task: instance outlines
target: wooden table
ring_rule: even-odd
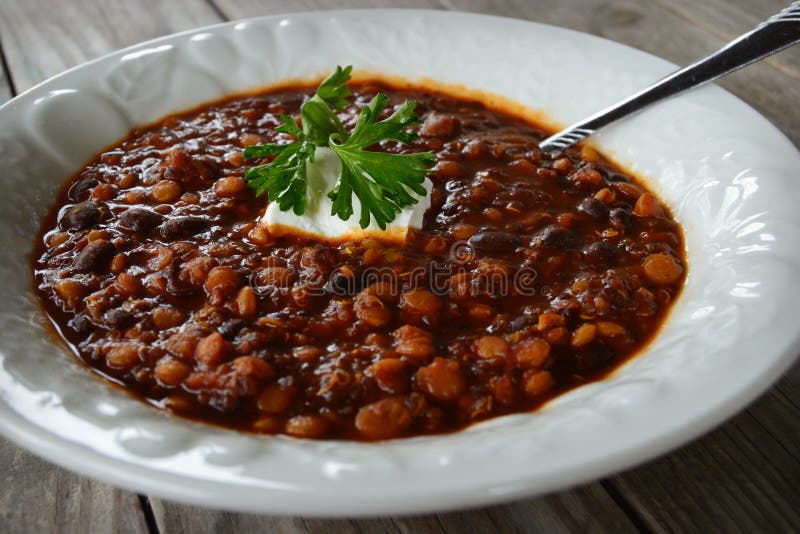
[[[120,490],[73,474],[38,459],[8,442],[0,441],[0,532],[216,532],[366,532],[601,531],[796,531],[800,529],[800,365],[796,365],[782,380],[749,408],[710,434],[667,456],[627,472],[557,494],[511,504],[463,512],[401,518],[387,517],[363,520],[313,520],[236,514],[196,508]],[[227,20],[301,10],[353,7],[391,7],[399,4],[388,0],[169,0],[141,0],[106,2],[99,0],[0,0],[1,102],[60,71],[119,48],[162,35]],[[464,10],[530,19],[600,35],[684,64],[711,51],[788,4],[789,0],[616,0],[612,1],[480,0],[412,0],[403,6]],[[755,107],[800,146],[800,48],[785,52],[727,78],[721,84]]]

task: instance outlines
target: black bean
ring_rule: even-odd
[[[161,226],[160,231],[161,237],[166,240],[173,240],[187,237],[201,233],[207,229],[209,225],[209,221],[204,218],[196,216],[184,216],[167,219]]]
[[[609,213],[609,219],[613,226],[619,229],[625,229],[630,226],[632,220],[632,216],[631,211],[623,208],[613,208]]]
[[[557,225],[551,224],[540,231],[534,236],[531,242],[531,246],[536,247],[554,247],[560,249],[564,249],[573,248],[579,244],[580,240],[572,231]]]
[[[105,313],[105,317],[106,323],[113,328],[120,330],[124,329],[132,325],[135,321],[135,317],[133,313],[127,310],[120,308],[114,308]]]
[[[362,288],[362,277],[358,276],[353,270],[345,266],[339,268],[332,273],[330,277],[330,292],[335,295],[343,296],[357,294]]]
[[[88,337],[92,332],[94,328],[90,320],[86,315],[78,314],[68,321],[67,325],[77,334],[83,338]]]
[[[79,202],[86,199],[94,187],[99,184],[99,181],[93,178],[83,178],[70,187],[67,196],[70,201],[75,202]]]
[[[605,218],[607,216],[609,211],[606,205],[601,201],[594,197],[588,197],[581,202],[576,209],[585,213],[594,218],[599,219]]]
[[[484,231],[475,234],[467,240],[468,245],[477,253],[482,254],[499,254],[513,252],[520,243],[518,236],[504,232],[492,231]]]
[[[591,264],[598,264],[610,261],[615,257],[617,250],[615,246],[605,241],[598,241],[584,246],[582,252],[584,259]]]
[[[107,216],[107,208],[102,204],[91,200],[82,202],[66,208],[62,211],[60,219],[60,225],[63,229],[82,230],[90,228],[101,222]]]
[[[109,241],[103,239],[99,239],[89,243],[76,255],[73,266],[77,271],[91,271],[98,272],[105,267],[115,254],[116,250],[115,246]]]
[[[160,214],[150,210],[142,208],[129,208],[119,216],[119,225],[138,233],[141,232],[146,232],[161,224],[164,217]]]
[[[222,323],[218,328],[219,333],[227,340],[233,340],[240,331],[245,325],[244,321],[240,319],[231,319]]]

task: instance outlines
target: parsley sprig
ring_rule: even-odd
[[[330,147],[340,160],[341,169],[335,185],[328,195],[332,202],[332,213],[347,221],[353,214],[352,195],[356,196],[361,203],[360,226],[366,228],[373,217],[381,230],[398,215],[403,207],[418,203],[418,197],[427,193],[423,183],[435,160],[433,152],[394,154],[367,149],[386,139],[408,145],[416,139],[417,133],[405,131],[407,127],[421,122],[415,112],[416,103],[406,101],[384,120],[379,120],[389,102],[385,94],[377,94],[368,105],[362,108],[352,132],[348,133],[336,113],[344,108],[352,94],[347,86],[352,68],[337,66],[335,72],[320,84],[315,94],[301,106],[301,127],[294,118],[286,114],[281,115],[282,123],[275,130],[294,138],[291,142],[245,147],[244,159],[274,157],[271,162],[247,169],[245,177],[258,196],[267,192],[269,202],[277,202],[281,210],[301,215],[305,212],[307,200],[307,162],[313,163],[316,147]]]

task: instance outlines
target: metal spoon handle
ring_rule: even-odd
[[[540,145],[540,149],[545,152],[561,150],[573,145],[594,133],[599,129],[613,122],[638,111],[656,102],[701,85],[739,69],[800,42],[800,0],[798,0],[751,31],[741,36],[707,57],[671,74],[634,95],[579,122],[544,140]]]

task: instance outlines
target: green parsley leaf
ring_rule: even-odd
[[[341,160],[341,171],[333,190],[327,194],[332,200],[332,213],[347,221],[353,215],[352,194],[356,195],[362,207],[359,223],[364,229],[373,217],[381,230],[398,215],[403,207],[417,203],[419,199],[413,195],[426,196],[424,180],[435,160],[433,153],[393,154],[366,150],[380,141],[390,140],[405,144],[413,142],[417,134],[404,131],[408,126],[421,122],[414,111],[416,106],[414,102],[406,102],[383,121],[378,121],[389,100],[380,93],[361,111],[352,133],[348,134],[336,113],[345,107],[352,94],[347,84],[353,67],[337,67],[335,72],[321,83],[315,94],[301,106],[302,129],[293,117],[281,114],[282,123],[275,130],[296,139],[287,143],[246,147],[243,154],[245,159],[275,157],[271,162],[248,169],[245,174],[248,184],[260,195],[266,192],[271,203],[276,201],[283,212],[292,209],[297,216],[304,213],[307,200],[307,162],[313,162],[316,146],[329,146]]]
[[[341,110],[348,104],[346,99],[353,95],[346,84],[350,79],[350,74],[352,70],[352,65],[344,68],[337,66],[335,72],[321,83],[314,96],[304,103],[301,109],[301,114],[303,126],[303,131],[309,140],[319,146],[327,146],[330,134],[347,134],[340,120],[333,110]]]
[[[292,117],[282,113],[283,123],[275,129],[279,132],[297,137],[297,141],[284,144],[268,144],[257,146],[246,147],[243,154],[245,158],[277,156],[272,162],[248,169],[245,174],[249,187],[255,189],[257,196],[267,192],[269,201],[278,203],[281,210],[286,211],[291,208],[298,216],[304,213],[307,200],[307,173],[306,160],[313,161],[315,146],[307,140],[299,126]]]
[[[394,154],[364,150],[382,140],[393,140],[406,144],[414,141],[416,134],[403,131],[407,126],[421,122],[414,111],[416,104],[406,102],[384,121],[377,121],[385,108],[389,98],[380,93],[362,109],[352,133],[344,142],[335,134],[331,136],[330,147],[339,157],[342,163],[339,177],[334,189],[327,195],[333,200],[332,213],[346,221],[353,213],[352,196],[354,192],[361,203],[361,214],[359,224],[363,228],[369,225],[371,216],[375,218],[376,224],[382,229],[398,215],[404,206],[416,204],[418,200],[408,190],[424,197],[427,193],[423,184],[429,168],[435,161],[434,153]]]

